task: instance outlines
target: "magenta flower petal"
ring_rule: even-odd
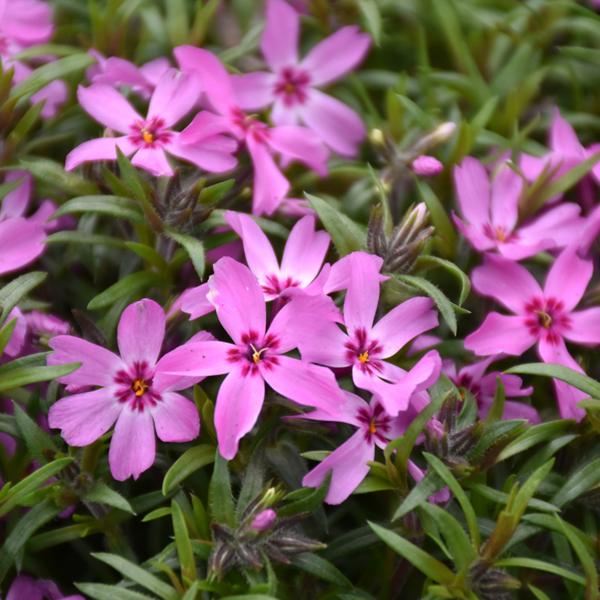
[[[261,50],[270,68],[275,71],[282,67],[294,65],[298,62],[297,52],[299,37],[299,15],[285,0],[268,0],[266,11],[266,22],[261,41]]]
[[[208,143],[216,140],[213,138],[209,138],[198,144],[183,144],[181,141],[181,135],[176,135],[172,142],[168,143],[165,147],[168,152],[179,158],[194,164],[198,167],[208,172],[219,173],[225,172],[234,168],[237,164],[237,160],[231,153],[237,145],[232,139],[233,147],[230,151],[224,151],[214,150],[209,147]],[[226,138],[221,139],[225,140],[230,141]]]
[[[307,406],[320,407],[322,402],[330,402],[336,399],[340,402],[344,402],[343,395],[332,372],[328,368],[319,366],[286,356],[277,356],[277,365],[270,368],[262,368],[261,373],[265,380],[277,393],[298,403]]]
[[[379,299],[380,288],[379,274],[374,265],[366,253],[360,252],[351,253],[350,282],[344,304],[344,313],[345,323],[350,333],[359,328],[371,330]]]
[[[159,147],[156,148],[141,148],[135,153],[131,162],[135,166],[143,168],[153,175],[158,176],[173,176],[173,170],[167,159],[167,157],[163,149]]]
[[[151,119],[155,117],[162,119],[167,127],[175,124],[193,108],[199,98],[201,90],[199,82],[196,76],[192,74],[181,73],[174,69],[169,69],[159,80],[150,101],[147,118]]]
[[[558,247],[565,247],[580,235],[584,228],[586,221],[579,216],[581,209],[576,203],[561,203],[538,216],[533,220],[519,228],[519,235],[522,239],[534,244],[543,244],[545,248]]]
[[[565,311],[570,311],[579,303],[593,274],[593,265],[592,261],[580,258],[577,254],[577,245],[575,244],[561,252],[553,264],[547,276],[544,288],[544,294],[548,297],[555,297],[563,302]]]
[[[217,397],[214,417],[219,445],[219,453],[228,460],[232,459],[237,453],[240,439],[252,429],[260,413],[264,399],[265,388],[263,378],[258,375],[251,374],[244,376],[238,368],[227,375],[220,387]]]
[[[411,340],[428,330],[432,329],[438,325],[438,318],[431,299],[423,297],[416,297],[408,300],[395,307],[377,322],[373,328],[372,334],[383,346],[381,356],[385,358],[393,355]]]
[[[513,312],[519,314],[524,312],[526,304],[536,297],[541,297],[543,293],[538,283],[525,267],[511,261],[502,258],[487,254],[484,261],[484,265],[474,269],[472,276],[472,282],[475,289],[482,295],[494,298]]]
[[[522,188],[522,179],[506,164],[502,164],[492,183],[491,190],[491,211],[492,223],[497,227],[502,227],[506,232],[511,232],[517,224],[518,216],[518,202]]]
[[[279,265],[271,244],[267,237],[255,221],[249,215],[228,210],[225,214],[225,219],[229,225],[238,235],[241,239],[243,244],[246,261],[252,272],[258,279],[263,284],[269,275],[275,275],[279,274]]]
[[[110,137],[92,139],[81,144],[74,149],[70,151],[65,160],[65,171],[71,171],[84,162],[102,160],[117,160],[117,146],[126,156],[130,156],[136,150],[136,146],[131,142],[127,136],[114,138]]]
[[[116,423],[109,450],[109,463],[112,474],[115,479],[122,481],[132,476],[136,480],[141,473],[151,467],[155,459],[155,439],[152,415],[149,410],[135,411],[128,406],[124,406]]]
[[[246,266],[228,257],[223,257],[214,266],[214,274],[209,281],[209,299],[215,307],[219,320],[232,339],[237,343],[241,343],[241,337],[251,331],[256,332],[260,338],[264,335],[266,324],[266,308],[263,293],[255,277]]]
[[[600,307],[595,307],[579,311],[574,311],[569,313],[569,319],[570,323],[569,327],[565,329],[563,336],[571,341],[583,344],[600,344]]]
[[[128,306],[121,315],[118,326],[117,335],[118,344],[121,357],[127,364],[144,363],[151,367],[155,365],[158,359],[164,338],[166,321],[163,309],[155,301],[148,299],[143,299]]]
[[[315,218],[311,216],[305,216],[294,225],[285,245],[281,266],[282,276],[298,279],[304,287],[313,281],[321,268],[330,243],[330,235],[323,231],[315,231]]]
[[[32,262],[41,255],[45,247],[46,234],[42,224],[22,218],[12,218],[0,222],[0,256],[0,275],[19,269]]]
[[[374,444],[370,444],[366,441],[364,432],[360,430],[351,436],[348,440],[335,450],[303,478],[302,484],[307,487],[319,487],[325,479],[327,474],[331,472],[331,482],[326,498],[326,502],[335,505],[345,501],[364,479],[370,470],[368,462],[374,460],[375,448]]]
[[[77,94],[80,105],[97,121],[101,124],[114,130],[121,133],[129,133],[130,127],[134,122],[143,120],[139,114],[120,93],[110,86],[102,84],[94,84],[87,88],[79,86]]]
[[[312,132],[304,127],[290,126],[278,126],[269,130],[268,144],[274,150],[281,153],[288,159],[294,159],[303,163],[322,176],[327,175],[327,167],[326,163],[329,155],[328,151],[319,138]]]
[[[276,82],[276,77],[273,73],[261,72],[255,72],[232,77],[233,86],[236,99],[239,106],[245,110],[257,110],[265,107],[275,100],[274,90]]]
[[[342,156],[355,156],[358,151],[358,147],[366,135],[366,130],[361,118],[355,111],[338,100],[313,88],[308,95],[307,103],[302,109],[302,117],[307,126],[317,134],[329,147]]]
[[[72,336],[59,335],[52,338],[48,343],[53,350],[48,359],[48,365],[58,365],[77,362],[82,363],[81,367],[72,373],[59,379],[61,383],[70,384],[78,386],[104,386],[108,387],[114,385],[114,378],[117,372],[126,367],[120,357],[106,349],[85,340]]]
[[[61,435],[70,446],[85,446],[91,444],[107,432],[117,419],[123,407],[116,399],[113,391],[109,388],[103,388],[94,391],[68,396],[57,401],[49,408],[48,421],[50,427],[61,429]]]
[[[487,316],[482,325],[474,332],[468,335],[464,341],[464,347],[480,356],[494,355],[500,353],[504,353],[515,356],[520,356],[535,343],[536,338],[528,329],[525,323],[525,318],[521,316],[507,316],[492,311]]]
[[[348,358],[346,347],[345,347],[349,340],[348,336],[334,323],[329,323],[325,324],[319,324],[318,329],[300,341],[299,346],[303,360],[339,368],[352,365],[352,359]]]
[[[227,373],[231,370],[232,364],[229,358],[230,353],[236,349],[235,345],[215,340],[187,343],[173,350],[160,359],[156,366],[155,386],[159,391],[183,389],[176,384],[180,380],[185,381],[190,377],[202,377]]]
[[[5,179],[5,183],[21,180],[20,185],[15,189],[7,194],[2,201],[0,209],[0,220],[11,218],[24,216],[27,210],[30,200],[32,189],[32,176],[26,171],[12,171],[6,174]]]
[[[214,311],[214,305],[208,300],[207,295],[209,291],[208,283],[204,283],[199,286],[194,287],[183,292],[179,300],[182,311],[188,313],[191,321],[209,313]]]
[[[164,392],[161,394],[162,398],[151,410],[152,416],[154,423],[156,434],[161,441],[168,442],[184,442],[193,440],[198,436],[200,429],[200,421],[198,411],[195,404],[183,396],[173,392]]]
[[[493,249],[496,245],[493,240],[477,227],[463,221],[452,211],[452,218],[457,228],[460,232],[471,244],[474,248],[480,252]]]
[[[559,109],[555,107],[553,110],[553,114],[549,137],[549,144],[553,151],[568,155],[572,155],[583,154],[583,148],[573,128],[561,115]]]
[[[370,46],[370,37],[362,32],[355,26],[348,26],[339,30],[315,46],[301,62],[301,67],[310,74],[312,85],[321,85],[330,83],[338,79],[353,69],[363,60]]]
[[[477,160],[471,157],[465,157],[461,164],[454,169],[454,178],[461,215],[470,223],[480,228],[487,224],[489,220],[490,198],[491,191],[488,176],[482,164]]]
[[[201,111],[195,115],[191,122],[181,133],[178,137],[178,141],[180,145],[190,145],[198,142],[202,142],[219,134],[233,132],[233,128],[230,122],[222,116],[206,111]]]

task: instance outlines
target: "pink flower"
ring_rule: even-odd
[[[66,596],[61,593],[57,585],[52,580],[34,579],[30,575],[21,574],[16,577],[8,591],[6,600],[86,600],[83,596],[77,594]]]
[[[297,222],[290,233],[285,246],[281,266],[277,260],[273,248],[267,237],[253,219],[247,215],[228,210],[225,215],[225,219],[232,228],[242,239],[246,261],[262,288],[267,300],[272,300],[292,289],[307,289],[317,277],[321,268],[330,243],[330,236],[324,231],[315,232],[315,218],[307,215]]]
[[[165,333],[165,315],[161,307],[152,300],[144,299],[128,306],[120,317],[117,335],[120,356],[87,341],[73,336],[56,336],[49,343],[54,351],[47,360],[52,365],[79,362],[83,365],[71,374],[59,380],[63,383],[79,386],[99,386],[96,390],[64,397],[51,406],[49,413],[50,428],[59,428],[63,437],[70,446],[87,446],[103,435],[116,423],[109,450],[109,463],[114,479],[124,480],[131,476],[135,478],[153,465],[155,457],[155,431],[160,440],[167,442],[185,442],[196,438],[199,432],[199,416],[194,403],[176,392],[188,388],[202,377],[177,377],[166,373],[164,366],[173,352],[158,360]]]
[[[66,160],[66,170],[72,170],[83,162],[99,160],[115,160],[117,146],[127,156],[133,155],[132,164],[142,168],[157,176],[169,176],[173,174],[173,170],[167,159],[167,153],[186,160],[207,171],[216,172],[227,171],[235,166],[235,160],[231,154],[235,149],[236,145],[234,140],[213,133],[205,137],[201,143],[188,144],[181,139],[181,134],[171,128],[189,112],[197,102],[200,90],[197,80],[194,76],[179,73],[172,68],[161,77],[151,98],[146,118],[141,117],[126,99],[112,87],[104,84],[95,84],[87,88],[78,87],[78,99],[83,108],[101,124],[125,135],[118,137],[104,137],[85,142],[70,152]]]
[[[497,380],[499,376],[504,387],[505,399],[503,419],[524,419],[534,423],[540,423],[539,415],[535,409],[529,405],[521,402],[509,400],[511,398],[529,396],[533,391],[532,387],[523,388],[521,378],[515,375],[507,374],[496,371],[486,372],[492,362],[502,357],[496,356],[491,356],[485,359],[464,367],[457,372],[456,367],[453,362],[443,368],[444,373],[450,377],[457,387],[466,389],[473,394],[478,404],[481,419],[487,417],[494,400],[498,385]]]
[[[252,116],[243,112],[235,95],[231,78],[217,57],[208,51],[190,46],[179,46],[174,52],[180,66],[184,71],[198,74],[207,98],[213,109],[220,117],[208,112],[200,112],[181,135],[186,144],[198,143],[216,132],[228,131],[246,145],[254,166],[253,214],[273,214],[289,191],[290,184],[274,161],[273,154],[278,152],[288,160],[298,160],[322,175],[327,173],[326,162],[329,154],[315,134],[304,128],[291,125],[270,128]]]
[[[214,304],[219,321],[234,342],[208,341],[185,345],[170,353],[167,369],[175,375],[204,376],[227,374],[219,390],[216,401],[215,420],[220,453],[226,460],[236,456],[240,439],[252,429],[261,411],[265,394],[265,383],[281,395],[303,405],[314,406],[324,399],[341,399],[341,392],[331,370],[284,355],[298,345],[307,321],[313,317],[321,319],[334,318],[321,298],[305,296],[296,298],[277,313],[267,329],[266,322],[266,306],[263,292],[256,278],[246,266],[226,256],[214,264],[214,274],[209,280],[209,300]]]
[[[420,155],[411,163],[411,167],[415,174],[420,176],[429,177],[439,174],[443,171],[443,165],[439,160],[432,156],[424,155]]]
[[[582,259],[577,255],[576,246],[571,246],[562,251],[550,269],[543,290],[527,269],[520,265],[492,255],[486,255],[484,265],[473,270],[472,282],[478,293],[492,298],[504,305],[513,314],[509,316],[494,312],[488,314],[482,325],[465,339],[464,346],[482,357],[502,353],[519,356],[535,344],[540,357],[544,362],[564,365],[580,372],[581,368],[571,356],[565,345],[565,339],[588,346],[600,344],[600,307],[577,311],[573,310],[581,299],[592,276],[593,266],[591,261]],[[581,418],[584,412],[575,405],[587,395],[560,381],[555,381],[560,413],[563,418]]]
[[[139,67],[133,63],[120,57],[111,57],[107,58],[95,50],[90,50],[90,54],[96,59],[97,63],[88,69],[87,74],[88,79],[94,84],[106,84],[115,87],[125,86],[137,93],[145,99],[149,99],[161,78],[171,67],[169,61],[164,57],[155,59]]]
[[[461,232],[478,252],[495,250],[510,260],[519,260],[536,254],[543,250],[565,247],[583,228],[584,220],[579,217],[580,207],[573,203],[564,203],[548,210],[523,224],[518,224],[519,198],[523,187],[520,177],[505,164],[502,164],[491,182],[482,164],[474,158],[468,157],[454,170],[455,185],[461,214],[465,221],[453,214],[454,221]]]
[[[241,109],[257,110],[273,104],[272,119],[276,125],[289,125],[304,124],[322,139],[328,146],[341,155],[352,156],[357,154],[359,143],[365,138],[365,128],[359,115],[340,101],[316,89],[336,81],[356,67],[365,58],[371,40],[355,26],[344,27],[318,44],[301,61],[298,56],[300,24],[299,14],[285,0],[267,0],[266,24],[261,41],[262,52],[271,72],[255,72],[235,78],[235,89]]]
[[[527,154],[521,154],[520,167],[527,180],[534,181],[546,168],[557,169],[552,179],[557,179],[576,166],[600,150],[600,144],[596,144],[586,148],[581,145],[573,128],[561,115],[558,108],[554,108],[548,144],[551,150],[541,158]],[[592,174],[598,183],[600,183],[600,163],[596,163],[592,170]]]
[[[412,298],[395,307],[375,324],[373,323],[379,300],[380,276],[369,254],[358,252],[350,255],[350,281],[344,304],[344,321],[347,333],[343,332],[333,321],[319,322],[316,318],[306,325],[311,327],[314,334],[305,336],[299,346],[302,357],[306,360],[336,368],[351,367],[353,380],[356,386],[377,394],[387,413],[393,416],[406,409],[414,392],[429,387],[438,377],[441,366],[439,355],[434,351],[428,353],[408,372],[384,360],[394,355],[413,338],[438,325],[437,315],[429,298],[419,297]]]

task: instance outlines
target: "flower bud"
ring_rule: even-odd
[[[433,156],[425,155],[420,155],[411,163],[411,167],[414,173],[417,175],[425,177],[430,177],[438,174],[443,170],[443,166],[441,162]]]
[[[432,132],[421,139],[413,148],[414,156],[418,156],[427,152],[428,150],[441,144],[450,138],[453,134],[456,128],[456,124],[453,122],[445,122],[440,125]]]
[[[257,532],[263,532],[269,529],[271,529],[277,518],[277,515],[275,511],[271,509],[265,509],[256,515],[252,521],[250,527],[253,530]]]

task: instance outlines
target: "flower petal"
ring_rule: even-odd
[[[363,328],[370,332],[372,327],[375,314],[378,305],[380,290],[380,279],[379,272],[373,262],[365,252],[355,252],[350,255],[350,281],[344,304],[344,316],[346,327],[351,335],[358,329]]]
[[[498,171],[491,185],[491,209],[492,223],[497,227],[503,227],[506,232],[512,232],[517,222],[518,216],[518,202],[522,188],[522,180],[507,164],[503,164]]]
[[[304,122],[321,140],[339,154],[343,156],[356,156],[359,144],[363,141],[366,135],[366,128],[360,116],[352,109],[345,104],[334,98],[315,89],[309,91],[307,102],[302,108],[301,115]]]
[[[209,291],[208,283],[205,283],[198,286],[185,290],[181,295],[179,299],[179,304],[182,311],[190,315],[190,320],[194,320],[209,313],[214,311],[214,305],[208,300],[207,295]]]
[[[189,387],[187,383],[189,378],[224,374],[230,371],[233,364],[229,358],[231,351],[236,349],[235,345],[215,340],[189,342],[164,355],[158,362],[155,369],[154,386],[158,392],[173,391]]]
[[[122,312],[118,326],[117,337],[120,354],[125,364],[132,365],[137,362],[147,364],[151,369],[156,364],[164,340],[166,321],[165,314],[161,306],[152,300],[146,298],[131,304]]]
[[[519,356],[534,344],[536,339],[529,331],[524,318],[520,316],[507,316],[492,311],[487,316],[481,326],[474,332],[468,335],[464,341],[464,347],[480,356],[486,356],[504,353],[515,356]]]
[[[582,233],[587,221],[579,216],[581,208],[574,203],[562,203],[541,214],[518,229],[519,238],[527,243],[535,243],[545,241],[545,248],[564,247]]]
[[[181,135],[176,134],[172,140],[165,147],[167,152],[183,160],[187,161],[208,172],[216,173],[220,173],[228,171],[234,168],[237,164],[237,160],[232,154],[238,145],[234,140],[222,136],[218,136],[211,138],[207,138],[199,142],[192,144],[184,144],[181,140]],[[224,150],[210,147],[210,143],[224,146]]]
[[[58,365],[78,362],[83,364],[76,371],[58,379],[62,383],[83,386],[110,386],[114,384],[114,378],[118,371],[127,368],[120,357],[106,349],[90,342],[73,336],[61,335],[50,338],[49,345],[54,351],[48,356],[47,362],[50,365]]]
[[[375,324],[372,331],[372,336],[381,343],[383,347],[381,355],[385,358],[393,355],[410,341],[419,335],[437,326],[438,318],[431,299],[423,297],[415,297],[404,302],[394,308]]]
[[[89,140],[81,144],[69,152],[65,161],[65,170],[70,171],[85,162],[104,160],[117,160],[117,146],[126,156],[130,156],[138,148],[125,136],[116,138],[108,137]]]
[[[584,150],[573,128],[561,115],[559,110],[556,106],[553,110],[553,115],[549,138],[549,144],[553,151],[568,155],[576,155],[581,154],[583,159]]]
[[[458,202],[462,217],[471,224],[476,226],[480,229],[490,221],[490,202],[491,190],[487,172],[483,166],[478,160],[471,157],[466,157],[459,166],[454,168],[454,179]]]
[[[162,76],[158,82],[150,101],[147,118],[150,119],[154,117],[162,119],[167,127],[174,125],[190,111],[198,101],[201,91],[199,80],[195,74],[179,72],[175,69],[169,69]]]
[[[37,259],[43,252],[45,248],[46,235],[43,224],[18,217],[5,220],[0,222],[0,263],[0,276],[21,268]]]
[[[303,127],[291,126],[272,127],[269,131],[268,145],[274,150],[280,153],[286,158],[298,160],[319,174],[323,176],[327,174],[327,166],[326,164],[329,154],[327,149],[313,132]]]
[[[274,74],[265,72],[255,72],[237,76],[232,76],[232,82],[236,99],[240,107],[245,110],[256,110],[264,108],[273,102],[276,98],[274,92],[276,81],[276,77]]]
[[[155,439],[152,415],[149,410],[132,410],[127,403],[123,408],[117,421],[110,445],[109,452],[109,463],[112,475],[117,481],[122,481],[132,476],[135,480],[143,472],[153,465],[155,458]]]
[[[87,88],[79,86],[77,93],[77,97],[80,104],[94,119],[103,125],[121,133],[128,133],[132,124],[143,119],[120,93],[111,86],[103,84],[93,84]]]
[[[368,462],[374,460],[375,446],[366,440],[364,432],[359,430],[338,448],[334,451],[304,477],[302,483],[306,487],[319,487],[323,482],[328,474],[331,473],[331,481],[325,501],[329,504],[336,505],[347,499],[366,477],[370,469]]]
[[[61,435],[70,446],[86,446],[94,442],[108,431],[115,422],[124,406],[118,402],[111,388],[103,388],[94,391],[68,396],[57,401],[50,407],[48,415],[48,423],[50,428],[61,430]]]
[[[301,62],[301,67],[309,73],[311,80],[311,84],[317,86],[330,83],[338,79],[356,67],[364,58],[370,46],[370,39],[368,35],[361,33],[357,26],[348,26],[339,30],[315,46],[311,50]]]
[[[285,0],[268,0],[266,10],[266,24],[261,39],[261,50],[269,67],[275,71],[282,67],[294,65],[298,62],[297,52],[299,35],[299,15]]]
[[[484,259],[484,264],[473,271],[472,276],[472,282],[475,289],[481,295],[493,298],[497,301],[516,314],[523,314],[525,310],[525,305],[533,299],[543,295],[541,288],[529,271],[521,265],[503,258],[487,254]]]
[[[571,341],[583,344],[592,344],[590,345],[600,344],[600,306],[579,311],[574,311],[569,314],[569,319],[570,323],[568,327],[563,330],[564,337]]]
[[[593,274],[593,264],[591,260],[580,258],[577,253],[578,248],[576,244],[564,249],[556,259],[547,276],[544,288],[545,297],[553,297],[563,301],[565,311],[570,311],[579,303]]]
[[[263,404],[265,388],[264,381],[259,374],[243,376],[240,369],[236,369],[227,375],[220,387],[217,397],[214,418],[218,441],[220,454],[228,460],[234,458],[237,453],[240,439],[252,429],[258,418]]]
[[[4,220],[10,218],[23,216],[26,212],[28,207],[31,195],[33,182],[30,174],[26,171],[9,171],[4,178],[5,183],[22,180],[18,187],[7,194],[2,201],[0,212],[0,220]]]
[[[156,434],[161,441],[168,442],[185,442],[193,440],[198,436],[200,429],[200,421],[198,411],[195,404],[183,396],[179,394],[171,392],[161,393],[162,400],[152,407],[151,412],[154,422]]]
[[[135,166],[142,168],[155,176],[173,176],[173,170],[168,161],[165,152],[162,148],[158,147],[156,148],[142,148],[135,153],[131,162]]]

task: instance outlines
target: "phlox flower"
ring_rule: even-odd
[[[583,228],[585,221],[579,217],[580,207],[573,203],[563,203],[539,214],[522,224],[518,222],[519,200],[523,187],[522,179],[506,164],[502,164],[491,181],[484,167],[477,159],[466,157],[454,171],[454,178],[461,218],[453,214],[454,221],[461,232],[478,252],[495,250],[510,260],[520,260],[538,253],[543,250],[565,247]]]
[[[436,351],[428,352],[408,373],[384,359],[391,357],[416,336],[437,326],[438,319],[431,300],[424,297],[412,298],[398,305],[374,324],[379,299],[380,275],[368,253],[358,252],[350,255],[346,263],[350,268],[350,280],[344,303],[344,321],[346,332],[342,331],[334,321],[320,322],[315,318],[309,325],[315,335],[304,337],[299,346],[302,357],[308,361],[338,368],[351,367],[354,384],[358,387],[377,394],[387,413],[393,416],[406,409],[413,393],[430,386],[439,376],[441,361]]]
[[[571,125],[562,117],[558,108],[554,108],[548,142],[549,152],[540,157],[523,153],[520,158],[520,168],[527,179],[532,181],[538,178],[545,169],[556,169],[556,172],[552,175],[552,179],[557,179],[576,166],[600,150],[600,144],[595,144],[587,148],[583,147],[579,141],[576,133]],[[596,163],[591,172],[596,181],[600,184],[600,163]]]
[[[270,127],[242,110],[235,95],[231,78],[217,57],[208,51],[190,46],[180,46],[173,51],[183,72],[198,73],[206,97],[212,108],[220,116],[204,111],[199,113],[182,133],[182,139],[186,144],[198,143],[216,132],[228,131],[245,144],[252,160],[254,169],[253,200],[253,214],[273,214],[289,191],[290,185],[273,158],[273,154],[279,153],[287,160],[298,160],[321,175],[326,175],[328,151],[315,134],[305,128],[292,125]]]
[[[298,12],[283,0],[267,0],[266,23],[261,40],[261,50],[271,72],[257,72],[234,77],[235,89],[241,108],[249,110],[261,109],[272,104],[273,108],[271,118],[276,125],[304,124],[322,139],[328,146],[341,155],[352,156],[357,154],[359,143],[365,138],[365,128],[359,115],[342,102],[317,89],[334,82],[355,68],[364,59],[370,44],[370,38],[355,26],[346,26],[313,47],[304,59],[300,60],[298,54],[300,19]]]
[[[7,592],[6,600],[86,600],[80,594],[66,596],[61,592],[56,583],[50,580],[40,579],[35,579],[28,575],[24,574],[20,574],[15,578]]]
[[[481,356],[487,356],[502,353],[519,357],[534,344],[542,361],[566,366],[582,373],[581,368],[566,349],[565,340],[589,346],[600,344],[600,307],[595,307],[578,311],[574,310],[580,301],[592,276],[593,270],[592,261],[579,258],[575,245],[562,251],[549,270],[543,289],[525,267],[502,258],[490,255],[485,256],[484,264],[473,271],[472,282],[475,289],[479,294],[495,299],[510,311],[513,315],[506,315],[495,312],[489,313],[480,327],[465,338],[464,347]],[[555,380],[559,408],[562,418],[581,418],[585,412],[575,405],[587,395],[561,381]]]
[[[66,158],[66,170],[72,170],[83,162],[101,160],[115,160],[117,147],[127,156],[133,155],[132,164],[142,168],[157,176],[171,176],[173,171],[166,154],[191,162],[205,171],[222,172],[233,168],[236,162],[231,153],[237,148],[234,140],[213,133],[198,143],[187,144],[181,138],[181,134],[171,128],[190,112],[196,103],[200,93],[200,89],[197,79],[192,75],[180,73],[171,68],[160,79],[150,99],[147,115],[144,119],[117,90],[107,84],[94,84],[87,88],[79,87],[77,96],[80,104],[98,122],[124,135],[117,137],[106,137],[89,140],[71,151]]]
[[[327,320],[337,316],[323,297],[304,296],[295,298],[277,313],[267,328],[265,298],[257,279],[246,266],[225,256],[214,265],[214,273],[209,280],[209,299],[214,305],[218,319],[234,343],[213,340],[187,344],[171,352],[165,369],[178,376],[185,375],[196,377],[227,374],[218,392],[215,409],[215,423],[221,456],[229,460],[237,454],[239,440],[253,428],[263,405],[266,384],[281,395],[303,405],[314,406],[325,399],[339,400],[342,394],[330,369],[284,355],[297,346],[305,332],[307,322],[311,319]]]
[[[60,379],[62,383],[81,387],[94,386],[99,388],[62,398],[50,407],[48,419],[50,427],[61,429],[61,435],[70,446],[87,446],[105,434],[116,423],[109,450],[109,462],[113,478],[123,481],[132,475],[135,479],[153,465],[155,457],[155,433],[163,442],[186,442],[197,437],[200,427],[198,412],[194,403],[176,392],[188,388],[203,377],[175,376],[167,374],[164,367],[173,351],[158,359],[165,334],[165,313],[157,303],[148,299],[143,299],[128,306],[122,314],[118,325],[117,338],[120,356],[106,349],[74,336],[56,336],[48,342],[53,350],[47,362],[52,365],[80,362],[81,366],[74,372]]]
[[[325,231],[315,231],[315,217],[305,216],[294,225],[286,242],[281,263],[279,265],[272,246],[266,235],[250,216],[232,211],[226,211],[225,220],[240,237],[243,244],[246,261],[262,288],[267,300],[272,300],[292,289],[307,289],[317,277],[321,268],[330,243],[330,237]]]

